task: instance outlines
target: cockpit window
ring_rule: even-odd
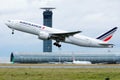
[[[8,22],[11,22],[9,19]]]

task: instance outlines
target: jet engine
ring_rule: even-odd
[[[44,40],[48,40],[50,37],[49,33],[45,32],[40,32],[38,38]]]

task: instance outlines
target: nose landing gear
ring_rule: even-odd
[[[14,34],[14,30],[12,30],[12,34]]]

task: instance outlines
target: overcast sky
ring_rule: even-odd
[[[39,40],[38,37],[33,35],[17,31],[16,30],[14,35],[10,34],[12,30],[7,27],[4,23],[8,20],[24,20],[32,22],[39,24],[43,24],[43,16],[42,14],[43,10],[38,9],[41,7],[56,7],[55,11],[54,9],[53,12],[53,27],[55,28],[62,29],[70,31],[79,30],[83,32],[79,34],[81,34],[95,38],[102,33],[116,26],[119,27],[120,25],[120,0],[1,0],[0,3],[0,48],[0,57],[9,57],[11,52],[17,51],[18,52],[42,52],[43,49],[42,44],[43,46],[42,40]],[[98,50],[95,48],[88,48],[76,46],[69,44],[62,43],[62,46],[61,51],[75,51]],[[116,45],[114,49],[119,49],[120,43],[120,38],[119,33],[120,35],[120,30],[118,29],[113,38],[110,42]],[[57,47],[53,46],[53,51],[59,51],[59,49]],[[107,50],[109,49],[105,49],[103,50]]]

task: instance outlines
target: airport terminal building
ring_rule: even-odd
[[[42,53],[43,52],[39,53],[35,53],[19,52],[12,52],[10,57],[10,61],[14,63],[46,63],[57,62],[64,63],[69,62],[73,62],[73,60],[80,61],[88,61],[94,64],[97,63],[112,63],[110,64],[115,63],[120,63],[120,53],[118,52],[91,52],[87,53],[83,52],[85,53],[75,52],[56,52],[48,53],[50,52]]]

